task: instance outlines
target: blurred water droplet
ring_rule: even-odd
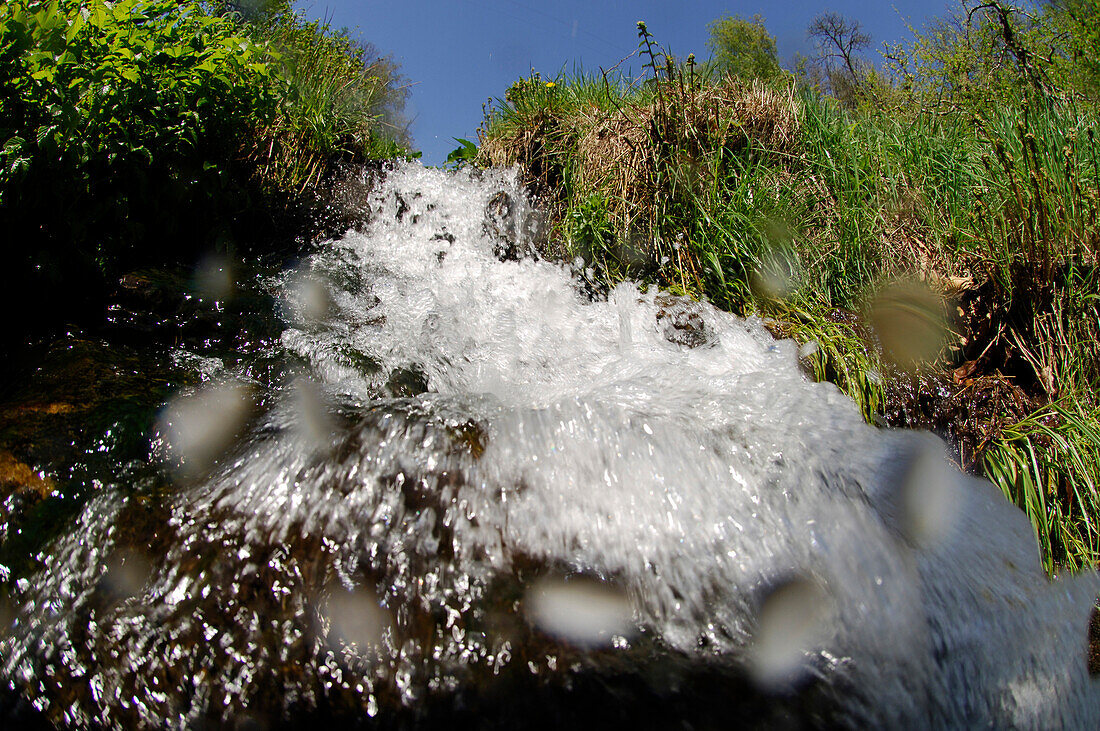
[[[954,524],[954,518],[960,508],[959,483],[960,475],[951,467],[940,449],[930,446],[917,452],[903,477],[900,492],[901,528],[907,536],[917,544],[926,546],[942,539]]]
[[[10,632],[17,615],[15,604],[11,599],[6,587],[0,587],[0,642]]]
[[[330,293],[322,280],[316,275],[308,271],[301,271],[294,274],[285,292],[285,304],[289,311],[290,319],[300,326],[311,326],[320,324],[327,320],[333,305]]]
[[[801,271],[798,255],[790,244],[790,236],[786,229],[774,223],[768,228],[769,241],[768,248],[760,254],[757,266],[750,279],[750,286],[757,296],[767,299],[783,299],[794,293],[800,287]]]
[[[815,650],[828,638],[829,629],[830,601],[824,590],[817,582],[801,577],[792,577],[779,582],[768,589],[761,604],[757,617],[757,629],[751,649],[750,668],[758,683],[769,688],[778,689],[798,682],[805,668],[806,654]]]
[[[237,717],[233,723],[234,731],[266,731],[271,727],[266,720],[254,714],[247,713]]]
[[[633,613],[628,597],[619,589],[585,577],[575,577],[567,581],[561,577],[548,577],[540,580],[528,589],[525,600],[527,618],[540,630],[579,645],[590,646],[610,645],[615,635],[631,634]]]
[[[369,588],[361,587],[349,591],[338,585],[330,589],[329,597],[322,610],[323,617],[329,624],[330,645],[344,644],[355,648],[360,654],[365,654],[380,647],[385,629],[391,625],[392,619],[388,611],[381,606],[377,594]]]
[[[171,457],[183,474],[194,476],[209,468],[217,458],[226,451],[247,419],[253,407],[250,387],[234,380],[208,384],[195,393],[176,397],[168,404],[160,418],[161,431],[166,437]]]
[[[235,288],[235,280],[232,261],[221,255],[212,254],[203,258],[196,267],[194,274],[194,281],[195,291],[201,299],[218,302],[227,300],[233,295]]]
[[[911,371],[935,359],[944,345],[947,333],[946,312],[942,299],[923,284],[918,282],[896,282],[885,287],[878,292],[870,306],[870,318],[883,349],[885,358],[902,369]]]
[[[820,346],[816,341],[810,340],[801,345],[798,350],[798,358],[803,359],[810,358],[820,350]]]
[[[324,395],[317,383],[305,377],[294,380],[292,387],[293,407],[295,411],[298,438],[312,450],[321,449],[332,442],[335,426],[326,406]]]
[[[152,575],[152,565],[149,559],[139,551],[129,548],[122,548],[113,552],[107,560],[106,571],[100,579],[99,586],[110,598],[114,602],[123,602],[140,594]]]

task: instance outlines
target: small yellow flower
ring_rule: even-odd
[[[551,81],[548,82],[544,85],[548,88],[552,88],[556,87],[556,83]]]

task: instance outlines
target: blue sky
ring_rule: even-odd
[[[804,30],[817,13],[829,9],[860,21],[872,37],[872,48],[909,37],[908,24],[920,29],[930,17],[946,13],[946,0],[877,2],[834,0],[829,4],[799,0],[731,3],[700,1],[559,0],[553,3],[530,0],[300,0],[295,4],[311,18],[325,18],[335,27],[349,26],[355,36],[396,59],[412,86],[406,110],[416,148],[423,150],[425,164],[440,164],[456,145],[452,137],[474,138],[486,99],[501,97],[510,84],[534,68],[547,78],[577,67],[595,71],[611,67],[637,48],[636,22],[643,19],[658,42],[678,56],[706,56],[707,23],[724,14],[764,16],[769,31],[776,37],[780,60],[785,63],[797,52],[810,53]]]

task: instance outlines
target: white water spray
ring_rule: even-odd
[[[29,612],[5,647],[4,674],[32,684],[57,664],[92,689],[92,700],[55,700],[72,723],[185,725],[217,713],[211,707],[247,708],[288,662],[305,669],[287,709],[341,692],[361,701],[368,717],[389,703],[409,708],[508,671],[542,673],[567,656],[584,666],[589,648],[640,660],[659,652],[745,676],[767,704],[782,706],[810,685],[831,710],[826,718],[852,726],[1100,727],[1100,691],[1085,666],[1086,624],[1100,585],[1093,574],[1049,583],[1042,573],[1030,525],[991,485],[953,472],[933,436],[872,429],[834,386],[810,383],[798,370],[795,344],[774,341],[759,323],[625,283],[593,302],[567,268],[526,255],[528,207],[511,173],[453,174],[409,165],[392,172],[372,197],[370,226],[333,243],[273,284],[285,306],[282,350],[301,364],[301,378],[270,398],[263,422],[210,479],[181,489],[172,502],[168,553],[147,558],[154,574],[135,595],[99,612],[93,631],[82,625],[130,505],[110,494],[90,505],[77,529],[50,549],[54,568],[21,598]],[[555,649],[519,660],[522,642]],[[56,660],[42,660],[45,647],[59,648]]]

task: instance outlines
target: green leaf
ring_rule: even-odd
[[[2,149],[2,151],[5,156],[9,156],[17,153],[21,151],[25,148],[26,142],[22,137],[17,136],[13,136],[6,141]]]
[[[463,138],[452,138],[461,145],[449,153],[445,163],[454,163],[461,164],[471,162],[476,158],[478,150],[476,145],[472,142]]]
[[[103,28],[107,20],[107,15],[106,10],[101,0],[94,2],[88,13],[87,22],[96,28]]]
[[[67,43],[72,43],[74,39],[80,32],[83,28],[85,24],[85,20],[81,14],[78,12],[71,16],[69,28],[66,32],[65,36]]]

